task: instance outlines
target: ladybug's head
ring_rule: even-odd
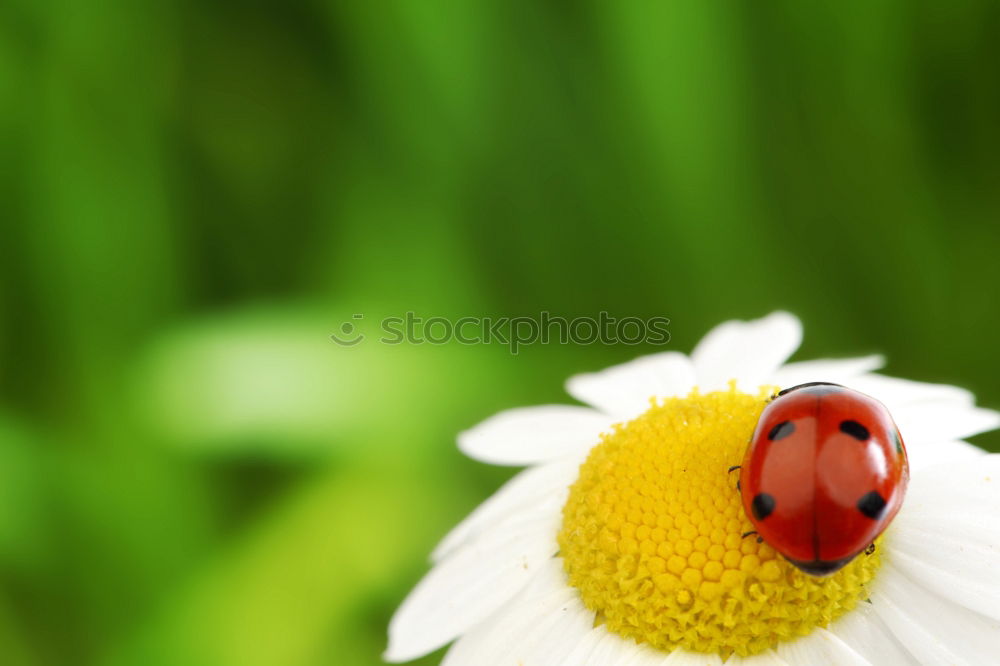
[[[817,387],[845,388],[841,385],[829,382],[809,382],[790,387],[782,390],[777,393],[776,397],[780,397],[789,393],[795,391]]]

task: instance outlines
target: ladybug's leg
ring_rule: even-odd
[[[876,546],[874,542],[873,542],[864,550],[865,554],[870,556],[871,555],[875,552],[876,548]]]
[[[742,538],[745,538],[752,535],[757,535],[756,540],[759,544],[763,541],[762,537],[760,537],[757,531],[750,531],[743,533]]]
[[[741,467],[740,465],[734,465],[736,466],[732,466],[728,469],[728,473],[732,473],[731,472],[742,468]],[[741,481],[737,480],[736,487],[737,491],[741,491],[741,487],[740,482]]]

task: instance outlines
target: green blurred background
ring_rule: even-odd
[[[327,337],[358,312],[367,327],[387,315],[526,315],[671,317],[672,349],[685,350],[718,321],[786,308],[802,316],[808,333],[799,358],[885,351],[893,374],[968,385],[988,406],[999,407],[1000,83],[1000,11],[993,2],[847,2],[832,9],[792,2],[763,4],[555,2],[100,2],[5,0],[0,11],[0,662],[6,665],[295,666],[378,663],[389,616],[427,567],[426,556],[443,532],[513,473],[463,459],[454,447],[454,433],[505,407],[564,400],[563,378],[654,350],[650,347],[534,345],[512,357],[503,345],[335,345]],[[995,433],[976,442],[1000,449]]]

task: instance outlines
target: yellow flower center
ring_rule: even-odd
[[[679,647],[705,653],[752,655],[829,623],[868,597],[867,587],[878,569],[879,555],[861,556],[827,578],[816,578],[797,570],[765,543],[741,535],[753,529],[743,511],[736,485],[738,474],[727,469],[740,463],[758,418],[773,389],[765,386],[754,396],[731,389],[664,400],[634,420],[617,426],[591,451],[565,504],[559,544],[571,585],[578,588],[584,602],[611,631],[666,651]]]

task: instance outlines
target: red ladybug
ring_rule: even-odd
[[[763,410],[741,466],[739,485],[744,509],[760,537],[801,570],[817,577],[834,573],[867,548],[887,526],[901,506],[908,480],[908,461],[903,441],[887,409],[874,398],[839,385],[817,381],[783,390]]]

